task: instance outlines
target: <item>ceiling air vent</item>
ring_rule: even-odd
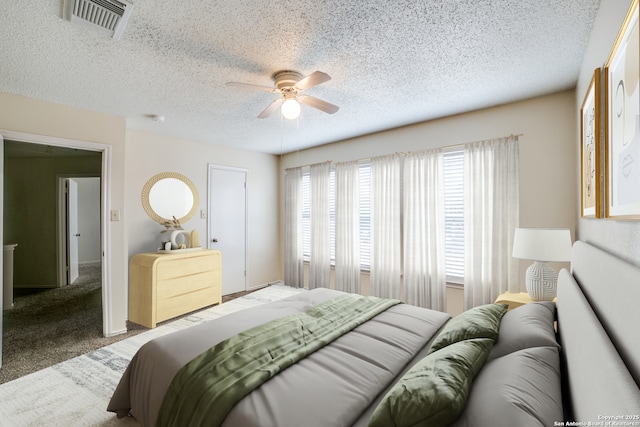
[[[130,2],[122,0],[64,0],[64,18],[75,24],[81,25],[87,27],[118,40],[121,36],[134,5]]]

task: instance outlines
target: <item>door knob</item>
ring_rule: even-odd
[[[77,237],[80,237],[80,234],[79,233],[74,235]]]

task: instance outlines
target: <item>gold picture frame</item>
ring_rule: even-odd
[[[638,25],[639,17],[638,0],[633,0],[604,68],[605,104],[605,189],[606,196],[605,217],[615,219],[640,219],[640,84],[639,80],[640,56],[640,39]]]
[[[602,217],[601,198],[601,150],[600,143],[601,97],[600,93],[601,79],[601,68],[596,68],[583,101],[580,112],[580,144],[581,174],[581,216],[585,218],[598,218]]]

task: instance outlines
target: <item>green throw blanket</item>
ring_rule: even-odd
[[[219,426],[236,403],[278,373],[401,301],[347,294],[320,304],[302,313],[271,321],[238,334],[214,346],[185,365],[175,376],[164,398],[157,422],[157,427],[174,426]]]

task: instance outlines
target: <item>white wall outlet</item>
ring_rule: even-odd
[[[120,219],[120,215],[119,210],[112,210],[111,209],[110,214],[111,221],[119,221]]]

